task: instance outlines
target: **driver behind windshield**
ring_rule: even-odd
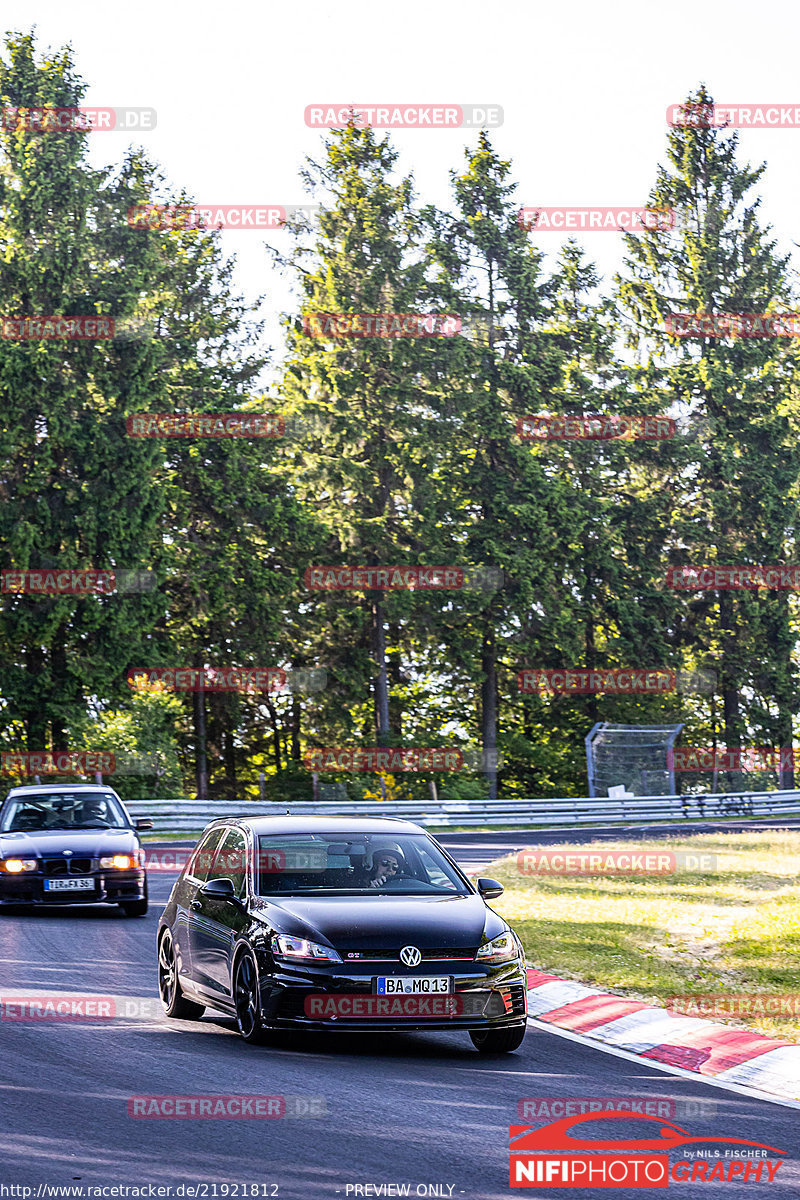
[[[76,824],[80,825],[95,824],[108,824],[108,812],[106,802],[101,796],[89,796],[83,802],[77,814]]]
[[[401,852],[392,845],[372,848],[372,865],[368,872],[367,886],[371,888],[383,887],[391,880],[396,879],[407,873],[405,861]]]

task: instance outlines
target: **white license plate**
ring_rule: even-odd
[[[453,977],[409,976],[411,977],[377,977],[377,995],[401,994],[449,994],[453,992]]]
[[[44,887],[46,891],[82,891],[95,890],[95,883],[93,878],[75,878],[73,879],[48,879],[44,881]]]

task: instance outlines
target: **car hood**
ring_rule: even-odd
[[[138,839],[131,829],[96,829],[79,830],[20,831],[0,834],[0,857],[26,857],[58,855],[68,848],[75,856],[96,857],[119,853],[131,853],[138,849]]]
[[[255,903],[255,913],[276,931],[313,940],[323,939],[336,948],[347,951],[397,950],[410,943],[423,950],[431,949],[474,952],[486,937],[493,938],[505,931],[506,923],[486,905],[480,896],[395,896],[389,894],[380,896],[314,897],[259,897]]]

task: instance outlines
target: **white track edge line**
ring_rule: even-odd
[[[795,1109],[800,1109],[800,1102],[778,1097],[771,1093],[762,1092],[758,1089],[708,1076],[654,1060],[644,1058],[636,1053],[602,1043],[585,1035],[566,1030],[528,1015],[527,1022],[544,1031],[550,1032],[589,1048],[634,1062],[641,1066],[651,1067],[659,1071],[759,1100]]]

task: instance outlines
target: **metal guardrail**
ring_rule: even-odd
[[[404,801],[391,803],[350,801],[308,802],[267,802],[245,801],[236,803],[179,799],[159,799],[128,802],[127,807],[133,817],[151,817],[155,833],[196,833],[216,817],[239,815],[257,816],[304,815],[377,816],[399,817],[430,828],[519,826],[536,827],[623,822],[635,824],[663,821],[800,815],[800,790],[755,792],[646,797],[468,800],[429,802]]]

